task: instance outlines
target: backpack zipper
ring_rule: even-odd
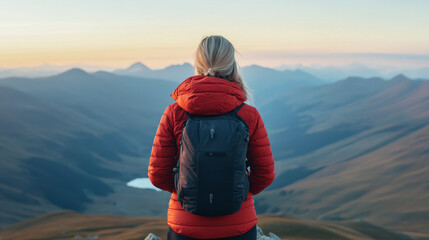
[[[211,130],[210,128],[210,133],[211,139],[214,139],[215,134],[215,130],[212,128]]]

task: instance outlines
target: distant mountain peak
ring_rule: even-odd
[[[60,76],[81,77],[85,77],[90,76],[87,72],[79,68],[73,68],[69,70],[68,70],[57,75],[55,76]]]
[[[71,68],[71,69],[64,72],[65,73],[74,73],[83,74],[87,74],[87,72],[80,68]]]
[[[243,75],[245,71],[246,72],[251,72],[253,75],[254,73],[261,74],[273,74],[271,73],[278,74],[276,73],[281,74],[281,72],[275,69],[270,68],[262,66],[256,64],[252,64],[252,65],[245,66],[241,68]]]
[[[186,62],[182,64],[183,67],[192,68],[194,68],[194,66],[190,63]]]
[[[267,69],[267,68],[256,64],[252,64],[248,66],[245,67],[252,69],[252,68],[255,69]]]
[[[180,64],[176,64],[170,65],[165,68],[164,69],[164,70],[171,69],[178,69],[189,68],[193,68],[193,66],[189,63],[185,62],[187,63]]]
[[[295,73],[305,74],[309,74],[301,69],[298,68],[292,71],[296,72]]]
[[[179,66],[193,66],[191,63],[187,62],[186,62],[182,64],[176,64]]]
[[[280,72],[286,73],[290,73],[302,75],[312,75],[300,69],[291,70],[287,69]]]
[[[406,81],[411,80],[403,74],[399,74],[395,76],[390,80],[393,81]]]
[[[134,63],[127,68],[126,70],[132,72],[139,72],[150,71],[151,69],[142,63],[140,62],[136,62]]]

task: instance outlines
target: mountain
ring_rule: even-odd
[[[101,69],[108,70],[112,69],[112,67],[106,66],[97,66],[85,64],[65,65],[54,65],[44,64],[44,65],[28,67],[4,68],[0,68],[0,78],[13,77],[44,77],[53,75],[58,74],[72,68],[82,68],[86,71],[91,71],[89,72],[97,71]]]
[[[306,72],[316,76],[326,82],[333,82],[341,80],[350,77],[357,76],[367,78],[375,77],[376,76],[386,78],[391,78],[399,74],[404,74],[410,77],[415,78],[419,78],[428,79],[429,73],[429,67],[420,67],[412,68],[402,67],[402,68],[391,66],[376,66],[353,63],[355,64],[341,65],[320,66],[316,65],[309,66],[297,65],[284,65],[274,68],[281,71],[289,69],[294,70],[299,69]]]
[[[137,62],[125,69],[121,69],[113,71],[113,73],[120,75],[134,76],[138,77],[151,78],[163,79],[170,80],[176,82],[181,82],[194,74],[194,70],[192,64],[186,63],[179,65],[170,65],[165,68],[156,70],[151,69],[139,62]]]
[[[154,126],[157,124],[151,121],[159,116],[150,115],[159,113],[163,107],[172,102],[168,97],[164,98],[150,104],[144,104],[158,98],[159,94],[167,96],[174,90],[177,84],[167,81],[156,79],[151,79],[117,75],[105,72],[98,72],[91,74],[80,69],[74,68],[62,73],[48,77],[38,78],[10,78],[0,79],[0,85],[6,86],[29,93],[47,101],[54,102],[94,115],[100,114],[104,121],[124,127],[124,119],[128,125],[133,124],[141,125],[145,117],[151,119],[148,123]]]
[[[171,101],[167,96],[174,90],[175,84],[167,81],[114,75],[110,73],[97,73],[91,74],[79,69],[72,69],[61,74],[42,78],[12,78],[0,79],[0,141],[0,194],[1,198],[0,213],[1,218],[0,227],[53,210],[68,209],[93,213],[111,213],[133,215],[162,215],[166,213],[165,205],[168,201],[168,194],[149,190],[139,190],[127,187],[125,183],[137,177],[146,176],[148,161],[154,134],[162,112]],[[153,204],[151,209],[144,207],[149,203]]]
[[[243,67],[241,73],[243,78],[245,82],[250,88],[253,92],[255,97],[255,101],[257,105],[261,105],[265,102],[276,96],[276,95],[284,93],[286,91],[291,91],[297,88],[306,86],[321,85],[324,83],[316,77],[300,70],[291,71],[291,70],[278,71],[273,69],[260,66],[256,65],[250,65],[252,66]]]
[[[276,160],[276,179],[267,191],[256,198],[258,213],[283,213],[311,219],[338,220],[362,219],[383,226],[409,232],[428,232],[426,227],[429,223],[429,197],[428,184],[429,168],[427,164],[429,139],[429,81],[411,80],[403,75],[399,75],[389,80],[377,78],[366,79],[353,77],[328,85],[296,89],[265,103],[262,107],[262,112],[269,134]]]
[[[391,77],[391,74],[386,71],[385,67],[380,67],[376,68],[370,67],[360,64],[355,63],[355,64],[346,65],[342,66],[305,66],[299,65],[301,66],[289,66],[285,65],[275,68],[280,70],[295,69],[301,69],[301,70],[317,76],[325,81],[329,82],[333,82],[341,80],[349,77],[358,76],[368,78],[377,76],[382,77]]]
[[[152,71],[150,68],[140,62],[137,62],[131,65],[127,68],[123,70],[118,70],[115,72],[116,74],[129,75],[137,75],[146,73]]]
[[[92,239],[119,239],[123,240],[132,239],[144,239],[149,233],[153,233],[163,239],[167,234],[168,226],[164,217],[131,217],[108,215],[85,215],[70,211],[60,211],[41,216],[9,227],[0,232],[0,237],[5,240],[10,239],[18,240],[37,239],[77,239],[81,238]],[[262,228],[265,233],[272,232],[284,239],[300,240],[315,239],[327,240],[332,239],[367,240],[378,239],[401,240],[409,240],[413,239],[405,235],[387,230],[362,221],[334,222],[336,221],[305,221],[288,217],[272,215],[260,215],[258,218],[258,225]]]

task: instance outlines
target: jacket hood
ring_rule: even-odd
[[[238,83],[233,82],[220,78],[202,75],[197,75],[188,78],[177,87],[170,96],[176,101],[178,105],[186,111],[192,114],[205,115],[214,115],[226,113],[232,110],[244,102],[246,98]]]

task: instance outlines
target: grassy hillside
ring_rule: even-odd
[[[427,163],[429,156],[429,81],[408,80],[402,75],[390,80],[351,78],[326,86],[303,89],[278,96],[264,106],[264,114],[275,154],[278,160],[276,166],[277,178],[267,192],[257,197],[257,208],[259,213],[284,213],[311,219],[339,220],[362,219],[383,226],[405,231],[429,233],[427,227],[429,223],[429,167]]]
[[[3,240],[12,239],[16,240],[39,239],[67,239],[76,238],[79,236],[85,237],[97,236],[101,239],[119,239],[123,240],[140,239],[144,239],[149,233],[153,233],[162,239],[166,239],[167,227],[166,218],[162,217],[129,217],[110,215],[85,215],[70,211],[61,211],[52,213],[14,225],[0,231],[0,236]],[[297,219],[272,215],[260,215],[258,224],[263,230],[266,236],[271,231],[283,239],[299,240],[314,239],[327,239],[362,240],[379,239],[400,240],[411,239],[406,236],[375,226],[365,222],[345,222],[323,221],[305,221]]]
[[[126,182],[138,177],[146,177],[149,156],[154,134],[162,112],[170,100],[166,97],[158,100],[158,96],[167,96],[174,89],[175,83],[160,80],[118,76],[108,73],[98,72],[91,75],[77,68],[58,75],[41,78],[14,78],[0,79],[0,170],[0,227],[53,210],[66,209],[92,213],[111,213],[129,215],[166,215],[165,206],[168,202],[168,194],[149,190],[137,190],[126,186]],[[154,206],[151,210],[143,207],[150,203]]]

